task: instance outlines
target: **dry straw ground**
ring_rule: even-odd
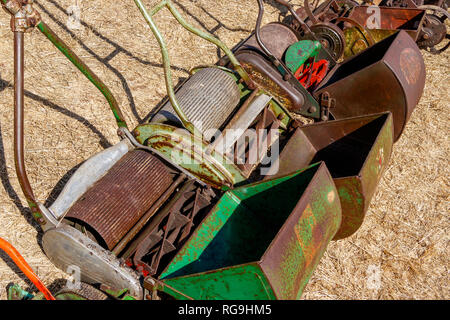
[[[427,74],[425,91],[402,136],[395,146],[391,161],[374,197],[363,226],[350,238],[331,243],[302,296],[306,299],[450,299],[449,280],[449,139],[449,50],[445,55],[433,56],[424,52]],[[102,96],[38,31],[26,35],[26,162],[30,180],[38,199],[45,203],[51,201],[74,167],[93,154],[118,141],[115,131],[115,123]],[[37,6],[46,22],[59,33],[107,84],[116,95],[131,127],[140,122],[165,95],[160,55],[157,44],[132,1],[96,1],[78,0],[81,10],[82,30],[67,29],[67,9],[77,0],[37,0]],[[55,289],[64,284],[65,274],[54,267],[41,251],[39,231],[31,219],[15,175],[13,153],[13,44],[8,15],[0,11],[0,236],[14,244],[46,284]],[[233,46],[253,29],[257,13],[256,0],[176,0],[189,21],[214,33],[229,46]],[[175,75],[183,78],[189,68],[201,63],[214,63],[217,59],[217,52],[213,46],[184,32],[165,11],[156,18],[168,41]],[[31,285],[5,255],[0,253],[0,299],[6,299],[4,287],[11,281],[27,287]],[[372,267],[381,270],[381,288],[373,289],[368,283]],[[278,13],[268,2],[264,23],[278,18]],[[149,5],[156,1],[144,1]]]

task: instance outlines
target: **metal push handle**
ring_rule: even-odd
[[[88,66],[70,49],[66,43],[61,39],[42,21],[39,13],[33,6],[33,0],[0,0],[1,4],[8,13],[12,16],[19,28],[12,26],[19,32],[27,32],[35,27],[59,50],[71,61],[73,65],[79,69],[88,80],[96,86],[106,99],[109,104],[117,123],[118,127],[123,127],[128,128],[121,110],[115,98],[110,90]]]
[[[157,13],[162,9],[166,7],[174,17],[186,30],[214,44],[218,47],[223,50],[228,57],[234,69],[247,84],[251,86],[252,82],[249,76],[240,64],[230,49],[221,41],[210,34],[194,27],[185,20],[173,4],[171,0],[163,0],[152,8],[151,12],[148,12],[141,0],[134,0],[135,3],[148,24],[160,47],[162,55],[166,87],[169,99],[175,111],[186,129],[195,135],[201,135],[195,127],[189,120],[181,108],[176,98],[173,85],[170,67],[170,61],[166,44],[162,36],[152,18]]]
[[[111,92],[106,86],[77,55],[45,24],[41,20],[40,15],[36,9],[32,6],[33,0],[0,0],[0,4],[11,16],[11,26],[14,33],[14,155],[16,171],[20,185],[31,211],[33,218],[41,225],[45,225],[46,221],[43,216],[43,212],[34,194],[27,176],[24,157],[24,33],[29,31],[36,27],[94,84],[98,88],[108,101],[116,119],[118,126],[126,128],[127,126],[117,102]]]
[[[293,75],[283,62],[272,54],[272,53],[265,45],[262,39],[261,34],[261,24],[264,13],[264,6],[262,0],[257,0],[259,9],[257,20],[255,28],[255,37],[258,44],[269,59],[275,66],[281,74],[283,76],[284,80],[288,80],[293,77]],[[280,1],[276,0],[284,5],[284,1],[280,0]]]

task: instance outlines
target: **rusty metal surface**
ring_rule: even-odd
[[[151,123],[138,126],[133,132],[137,141],[156,150],[191,174],[207,184],[219,188],[230,187],[234,184],[244,181],[245,179],[238,167],[224,155],[214,150],[208,150],[209,145],[200,137],[196,135],[192,136],[187,130],[164,124]]]
[[[109,172],[92,186],[68,211],[66,218],[70,220],[80,221],[92,228],[111,250],[145,213],[173,182],[173,176],[165,165],[159,160],[144,150],[135,150],[128,153],[111,168]]]
[[[145,237],[140,237],[134,252],[133,261],[134,266],[145,276],[149,274],[154,275],[169,262],[188,237],[194,231],[196,226],[209,211],[212,201],[215,196],[214,192],[208,188],[204,189],[200,188],[192,180],[183,186],[173,199],[155,218],[145,229]]]
[[[255,137],[245,141],[240,140],[235,147],[234,161],[238,164],[238,166],[246,177],[250,177],[254,170],[260,163],[266,154],[267,150],[271,148],[274,143],[278,140],[280,134],[274,134],[281,127],[281,122],[272,111],[269,107],[266,107],[255,121],[255,124],[250,129],[255,131]],[[264,129],[268,130],[267,134],[265,133]]]
[[[303,194],[296,206],[263,256],[260,263],[261,267],[278,299],[288,300],[299,299],[304,288],[331,240],[339,228],[341,221],[341,208],[335,187],[330,185],[331,176],[324,163],[322,163],[317,173]]]
[[[341,29],[335,25],[331,23],[327,22],[323,22],[311,26],[311,31],[316,39],[321,42],[322,46],[329,51],[332,56],[336,61],[340,59],[344,51],[345,43],[345,38],[343,33]],[[311,39],[306,34],[305,39]],[[330,63],[331,67],[335,65],[335,63]],[[322,55],[321,58],[325,58]]]
[[[235,189],[226,193],[210,212],[161,275],[162,283],[161,289],[178,298],[211,299],[298,299],[329,242],[337,231],[341,221],[341,209],[337,192],[329,172],[323,163],[317,163],[303,170],[275,179],[257,183]]]
[[[379,7],[380,16],[379,23],[374,29],[389,30],[407,30],[414,40],[417,40],[418,35],[422,26],[425,14],[425,10],[419,9],[407,8]],[[356,21],[365,27],[368,27],[368,21],[372,21],[370,18],[374,11],[368,10],[369,6],[355,6],[348,17]]]
[[[342,119],[350,117],[387,111],[392,112],[394,123],[394,138],[398,140],[412,112],[419,101],[424,89],[425,79],[425,68],[423,58],[418,47],[410,36],[402,30],[378,43],[350,59],[343,62],[328,74],[320,86],[313,94],[319,100],[324,93],[329,93],[330,97],[335,100],[335,107],[330,110],[335,119]]]
[[[275,174],[276,177],[295,171],[317,161],[324,161],[330,172],[338,190],[343,212],[343,220],[335,239],[340,239],[351,235],[360,227],[363,222],[366,210],[375,191],[382,173],[390,158],[393,144],[393,132],[392,117],[389,112],[375,115],[363,116],[308,125],[298,128],[281,151],[278,170]]]
[[[284,56],[284,54],[288,47],[299,40],[296,35],[294,31],[289,27],[285,25],[280,23],[275,22],[265,25],[260,29],[261,39],[270,51],[277,59],[282,60]],[[252,50],[257,50],[263,52],[261,48],[258,44],[256,40],[256,36],[253,34],[245,43],[240,46],[239,50],[249,49]]]
[[[340,20],[353,21],[355,25],[349,28],[344,28],[346,40],[345,57],[349,57],[362,51],[373,44],[366,40],[370,37],[373,42],[378,42],[392,35],[398,30],[404,30],[411,36],[414,41],[418,41],[419,36],[422,32],[425,19],[425,10],[410,8],[400,8],[378,7],[377,14],[379,13],[379,19],[372,21],[373,10],[368,10],[369,6],[355,6],[347,18],[340,18]]]
[[[168,200],[172,196],[176,189],[186,178],[185,174],[180,174],[178,177],[171,185],[153,204],[139,220],[127,233],[122,239],[114,248],[112,251],[112,254],[119,255],[122,251],[129,243],[142,229],[160,208],[164,202]]]
[[[236,56],[249,75],[258,85],[272,96],[287,109],[291,112],[298,113],[309,117],[320,118],[320,110],[318,104],[310,94],[298,82],[298,86],[302,87],[303,89],[293,85],[291,82],[284,80],[280,73],[266,60],[260,54],[246,50],[242,50],[237,53]],[[298,81],[294,77],[294,81]]]

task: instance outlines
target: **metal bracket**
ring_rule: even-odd
[[[10,0],[6,2],[2,2],[2,5],[6,12],[11,15],[11,28],[13,32],[29,32],[41,22],[41,17],[39,13],[33,6],[33,0]]]
[[[330,109],[335,107],[336,105],[336,100],[333,98],[331,98],[329,93],[327,92],[323,92],[320,99],[321,113],[321,120],[324,121],[328,121],[329,119],[329,115]]]

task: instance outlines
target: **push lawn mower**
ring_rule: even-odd
[[[352,235],[361,225],[368,206],[390,157],[393,143],[399,136],[423,89],[425,72],[422,58],[414,41],[402,30],[342,63],[311,31],[307,40],[286,25],[276,25],[292,37],[272,39],[270,29],[260,28],[261,9],[255,34],[232,51],[219,40],[187,23],[170,0],[163,0],[149,12],[140,0],[134,0],[161,47],[168,98],[149,120],[130,131],[111,92],[77,56],[42,21],[30,0],[1,0],[4,7],[12,16],[15,47],[15,154],[17,174],[33,215],[44,231],[42,243],[45,253],[54,264],[64,270],[76,265],[80,270],[83,284],[80,290],[64,291],[54,296],[68,298],[162,299],[170,297],[180,299],[298,299],[330,241]],[[28,181],[24,164],[23,89],[24,60],[23,33],[38,28],[105,96],[115,116],[121,141],[88,159],[77,169],[52,205],[47,208],[37,202]],[[191,70],[191,76],[174,90],[167,47],[152,17],[163,9],[168,9],[183,28],[218,46],[227,56],[215,65],[200,66]],[[329,69],[323,75],[314,68],[322,59]],[[315,123],[305,125],[298,115],[312,119]],[[377,95],[368,96],[365,90],[378,91]]]

